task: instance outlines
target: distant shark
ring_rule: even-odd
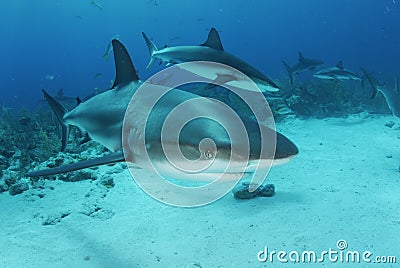
[[[279,90],[279,87],[272,80],[255,68],[244,61],[224,50],[218,33],[216,29],[212,28],[209,32],[206,42],[201,45],[195,46],[183,46],[167,47],[159,50],[156,46],[144,32],[142,34],[148,47],[151,56],[147,68],[151,66],[156,59],[158,59],[169,64],[173,64],[198,61],[205,61],[216,62],[230,66],[242,72],[252,79],[263,92],[268,91],[275,92]],[[196,74],[202,77],[207,78],[215,83],[221,85],[226,84],[248,90],[252,90],[248,88],[255,88],[250,86],[244,81],[240,77],[236,77],[229,73],[221,73],[221,69],[199,68],[196,70]]]
[[[395,77],[394,85],[394,89],[390,89],[382,85],[373,77],[371,73],[367,72],[363,67],[360,67],[365,76],[373,89],[372,99],[376,96],[377,92],[381,92],[383,95],[393,115],[397,117],[400,117],[400,88],[398,78],[399,77]]]
[[[187,108],[186,112],[190,114],[205,110],[216,115],[220,114],[222,106],[219,102],[177,89],[173,89],[159,101],[148,118],[143,118],[142,111],[150,110],[145,101],[137,100],[134,104],[134,115],[129,123],[128,131],[138,139],[129,142],[135,143],[145,142],[147,152],[149,156],[159,168],[159,173],[173,179],[182,179],[173,163],[180,162],[182,154],[189,159],[197,159],[201,161],[209,161],[210,154],[214,159],[212,166],[197,176],[199,180],[215,179],[215,174],[225,174],[227,161],[230,161],[232,144],[227,132],[214,120],[203,118],[197,118],[189,122],[181,131],[179,139],[166,137],[160,138],[161,129],[168,114],[181,103],[200,98],[202,99],[202,105],[192,105]],[[82,130],[88,133],[91,138],[114,152],[106,156],[49,169],[28,172],[26,176],[30,177],[45,176],[68,172],[90,167],[112,163],[125,161],[124,153],[120,151],[123,143],[122,136],[124,118],[129,103],[133,95],[142,84],[139,78],[127,51],[120,41],[114,39],[112,42],[116,67],[116,76],[114,84],[110,90],[99,94],[84,102],[80,103],[77,107],[70,111],[43,90],[44,95],[62,125],[62,150],[65,149],[70,125],[78,126]],[[251,151],[237,151],[234,156],[239,162],[234,162],[233,169],[238,168],[243,164],[239,159],[249,159],[245,168],[245,172],[254,172],[254,167],[260,164],[262,168],[272,161],[274,165],[286,163],[292,159],[299,153],[295,144],[283,135],[267,127],[258,124],[249,117],[244,117],[243,121],[247,129]],[[131,156],[127,161],[145,169],[152,170],[147,164],[146,160],[147,154],[133,146],[124,146],[126,155]],[[266,155],[261,153],[261,130],[265,133],[276,137],[276,149],[273,155]],[[178,145],[182,152],[178,155],[168,155],[168,161],[162,147],[173,144]],[[212,139],[217,150],[205,151],[199,147],[199,142],[206,138]],[[146,93],[145,99],[157,93],[161,86],[155,84]],[[142,134],[141,129],[146,125],[146,131]]]
[[[304,57],[300,51],[299,54],[299,58],[297,63],[292,66],[290,66],[284,61],[282,61],[289,75],[291,84],[293,84],[293,75],[309,70],[313,71],[320,66],[324,64],[324,62],[319,60]]]
[[[335,80],[341,80],[339,81],[346,80],[361,80],[361,78],[355,73],[349,70],[344,68],[343,65],[342,61],[339,61],[335,67],[331,67],[329,68],[323,69],[315,73],[314,76],[315,77],[322,79]]]

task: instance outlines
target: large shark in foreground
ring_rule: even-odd
[[[144,32],[142,34],[149,49],[151,58],[147,66],[148,69],[156,59],[158,59],[169,64],[174,64],[187,62],[204,61],[216,62],[230,66],[242,72],[252,79],[263,92],[268,91],[275,92],[279,90],[279,88],[272,80],[255,68],[244,61],[224,50],[218,33],[216,29],[212,28],[209,33],[206,42],[198,46],[183,46],[167,47],[159,50],[156,46]],[[246,90],[253,87],[249,86],[241,77],[237,77],[231,73],[225,73],[218,69],[204,68],[200,67],[196,70],[196,74],[205,78],[209,79],[217,84],[225,84],[237,87]]]
[[[373,77],[371,73],[367,72],[362,66],[361,69],[373,89],[372,99],[376,96],[377,92],[381,92],[383,95],[393,115],[397,117],[400,117],[400,87],[398,79],[398,77],[395,78],[394,89],[388,88],[387,87],[382,85]]]
[[[205,118],[198,118],[190,121],[182,130],[178,139],[169,136],[161,137],[163,125],[169,113],[184,102],[201,99],[201,105],[190,105],[185,110],[185,114],[207,112],[217,115],[221,114],[221,103],[211,99],[200,97],[194,94],[176,89],[169,91],[153,108],[148,118],[144,118],[142,111],[147,111],[151,107],[147,107],[146,98],[150,98],[160,90],[164,90],[162,86],[154,84],[146,91],[145,98],[129,105],[132,97],[142,84],[134,67],[127,51],[120,41],[112,40],[116,69],[116,76],[114,86],[109,90],[97,95],[86,101],[79,104],[75,109],[68,111],[58,102],[44,91],[45,96],[63,127],[62,149],[65,149],[70,125],[74,125],[88,133],[91,139],[98,142],[114,152],[106,156],[54,168],[29,172],[26,176],[32,177],[58,174],[95,166],[124,161],[127,155],[127,161],[146,169],[150,169],[146,160],[147,154],[134,146],[139,142],[130,139],[124,146],[125,155],[121,150],[123,146],[123,129],[128,132],[128,135],[144,141],[148,156],[157,167],[159,172],[169,178],[176,179],[183,179],[174,164],[182,160],[182,153],[187,159],[198,160],[207,164],[213,158],[213,165],[200,173],[195,173],[195,177],[202,181],[213,180],[216,174],[225,174],[226,170],[223,165],[232,159],[232,145],[229,135],[216,121]],[[255,167],[267,165],[273,161],[273,165],[286,163],[295,157],[299,153],[296,145],[283,135],[267,127],[258,124],[247,116],[241,117],[248,133],[250,150],[238,150],[233,153],[233,158],[237,160],[231,170],[233,174],[243,168],[242,173],[253,173]],[[261,132],[276,139],[276,148],[275,153],[262,154],[261,143]],[[178,145],[180,154],[165,156],[164,146]],[[214,142],[215,148],[203,150],[199,144],[205,139],[210,139]],[[123,120],[128,106],[133,109],[133,113],[128,122]],[[241,166],[240,159],[248,159],[247,166]],[[125,121],[129,128],[123,127]]]
[[[314,76],[315,77],[322,79],[335,80],[341,80],[339,81],[346,80],[361,80],[361,78],[355,73],[349,70],[344,68],[343,65],[342,61],[339,61],[336,66],[324,69],[321,70],[315,73]]]
[[[293,76],[297,74],[308,70],[312,70],[313,71],[324,63],[325,62],[316,59],[306,58],[303,56],[301,52],[299,52],[299,58],[297,63],[292,66],[290,66],[284,61],[282,61],[289,75],[290,81],[292,85],[293,83]]]

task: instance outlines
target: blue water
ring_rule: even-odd
[[[329,1],[313,0],[301,1],[295,0],[241,1],[237,0],[225,1],[205,0],[199,1],[151,0],[98,0],[103,10],[91,4],[89,0],[82,1],[60,0],[56,1],[34,0],[36,1],[16,0],[0,2],[0,48],[2,55],[0,70],[1,94],[0,101],[7,107],[36,107],[41,96],[41,88],[46,88],[54,95],[61,87],[68,96],[83,96],[92,92],[96,88],[106,89],[114,77],[114,66],[112,57],[108,60],[102,57],[111,38],[117,34],[128,49],[142,80],[157,71],[156,67],[144,70],[150,56],[140,33],[144,31],[159,45],[194,45],[204,42],[209,28],[215,27],[220,31],[221,39],[225,49],[252,64],[273,79],[279,79],[286,74],[281,61],[285,60],[291,64],[297,61],[297,51],[302,51],[305,56],[323,60],[327,68],[342,59],[346,67],[359,72],[360,65],[385,78],[398,74],[400,58],[400,4],[393,0],[341,0]],[[94,78],[96,73],[102,73],[102,77]]]

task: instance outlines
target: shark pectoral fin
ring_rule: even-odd
[[[201,46],[205,46],[216,49],[217,50],[223,51],[224,50],[217,30],[213,27],[214,28],[211,28],[209,32],[208,37],[205,43],[201,44]]]
[[[29,172],[24,175],[30,177],[48,176],[53,175],[60,174],[92,167],[125,161],[123,152],[116,152],[99,158],[87,160],[72,164],[60,166],[58,167],[41,170]]]

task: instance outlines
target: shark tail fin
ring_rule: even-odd
[[[293,85],[293,71],[291,67],[284,61],[282,61],[282,62],[286,69],[289,75],[291,85]]]
[[[150,60],[147,66],[146,65],[146,69],[150,68],[150,67],[154,62],[155,60],[154,53],[158,51],[158,48],[156,46],[144,32],[142,32],[142,35],[148,47],[150,55]]]
[[[60,103],[51,96],[43,89],[42,90],[44,97],[49,104],[55,115],[61,126],[62,130],[62,144],[61,151],[64,151],[66,147],[69,134],[69,126],[64,124],[63,122],[63,118],[64,114],[68,112],[67,108]]]
[[[377,82],[370,73],[361,66],[360,67],[366,79],[370,84],[373,90],[371,97],[371,99],[374,99],[376,97],[378,90],[377,86],[378,87],[379,86]]]

